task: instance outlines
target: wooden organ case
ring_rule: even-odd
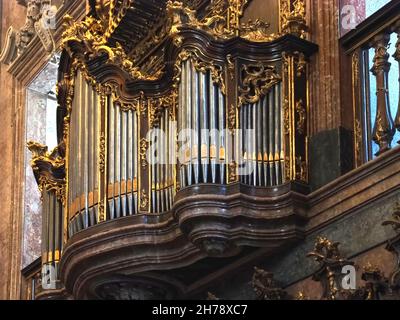
[[[45,147],[33,143],[29,146],[34,154],[32,165],[43,194],[43,265],[57,268],[57,290],[65,290],[75,298],[126,299],[171,298],[189,294],[201,289],[192,284],[228,264],[262,248],[269,252],[301,239],[305,213],[304,194],[308,192],[308,112],[309,106],[308,63],[317,46],[307,41],[304,1],[281,0],[270,6],[276,21],[268,23],[258,19],[246,20],[247,10],[254,15],[254,8],[266,6],[258,0],[207,0],[185,1],[147,0],[113,0],[108,1],[89,1],[91,10],[85,20],[77,22],[66,16],[58,88],[58,123],[59,147],[49,154]]]

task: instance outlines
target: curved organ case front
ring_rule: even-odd
[[[66,18],[68,27],[63,38],[64,50],[61,60],[58,91],[59,145],[65,145],[62,212],[55,230],[64,237],[57,250],[64,246],[61,262],[61,275],[66,286],[73,292],[77,275],[71,276],[84,262],[72,262],[78,242],[91,235],[115,228],[121,230],[124,224],[141,226],[146,234],[172,233],[174,237],[162,240],[152,239],[152,245],[161,248],[163,244],[179,238],[182,248],[191,248],[191,261],[177,263],[187,265],[206,256],[226,256],[238,254],[242,246],[273,247],[301,238],[302,208],[300,194],[305,190],[308,177],[307,118],[309,105],[308,59],[316,50],[316,46],[305,40],[304,6],[302,1],[281,1],[282,24],[278,33],[270,34],[266,23],[257,21],[244,24],[240,20],[249,1],[200,1],[194,2],[162,1],[98,1],[84,22],[75,23]]]

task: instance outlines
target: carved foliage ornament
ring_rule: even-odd
[[[57,147],[49,154],[47,146],[31,141],[27,145],[29,150],[32,152],[32,156],[31,165],[38,183],[40,192],[47,191],[49,192],[54,191],[57,197],[62,203],[64,206],[66,197],[65,164],[65,159],[63,153],[63,144]]]
[[[174,36],[179,34],[181,28],[186,27],[200,29],[219,39],[229,39],[235,37],[241,37],[250,41],[257,42],[267,42],[277,38],[280,35],[268,33],[269,24],[259,20],[251,21],[247,23],[240,23],[240,20],[243,15],[246,6],[251,0],[213,0],[210,4],[206,11],[205,17],[200,20],[196,17],[196,11],[191,9],[181,1],[168,1],[167,6],[167,10],[171,25],[170,34]]]
[[[331,241],[324,237],[317,237],[314,250],[306,255],[312,257],[318,262],[320,267],[313,277],[314,280],[321,283],[323,291],[321,299],[324,300],[382,300],[380,299],[400,300],[400,295],[399,276],[400,272],[398,268],[389,279],[385,277],[382,271],[377,267],[369,263],[362,268],[363,272],[361,278],[364,282],[363,286],[353,290],[343,289],[342,282],[344,275],[342,271],[344,266],[354,266],[353,262],[348,260],[343,257],[339,249],[339,243]],[[258,299],[265,300],[280,300],[284,299],[295,300],[305,300],[307,298],[303,292],[299,292],[296,297],[291,296],[279,286],[278,286],[271,273],[257,268],[255,268],[255,272],[253,276],[252,285]],[[396,218],[396,225],[399,225]]]
[[[97,57],[105,53],[108,57],[107,63],[116,65],[129,74],[133,79],[140,80],[146,80],[150,81],[157,80],[162,76],[164,70],[159,70],[154,74],[150,75],[143,72],[126,53],[121,44],[117,42],[114,47],[110,46],[105,35],[106,28],[101,20],[99,20],[92,16],[88,16],[81,22],[74,22],[71,16],[66,15],[64,18],[64,25],[66,30],[63,34],[62,46],[68,51],[72,57],[79,53],[83,59],[87,55],[91,58]],[[82,48],[79,50],[73,49],[77,43]]]
[[[281,10],[280,14],[281,20],[281,31],[284,33],[288,33],[305,39],[306,32],[308,32],[308,29],[306,21],[306,9],[305,0],[296,0],[292,2],[292,0],[281,0],[281,6],[280,4]]]
[[[149,115],[150,127],[153,128],[159,127],[160,123],[160,120],[164,109],[167,109],[171,111],[175,108],[175,104],[178,96],[177,90],[173,90],[170,94],[159,98],[152,98],[150,102],[150,113]]]
[[[277,72],[275,67],[270,65],[265,65],[261,63],[256,64],[244,65],[242,67],[242,84],[239,90],[240,95],[239,98],[239,107],[247,103],[249,104],[253,104],[257,103],[260,99],[266,95],[273,86],[281,82],[282,78]]]

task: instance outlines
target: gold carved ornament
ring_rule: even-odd
[[[48,153],[48,147],[33,141],[29,141],[27,144],[28,149],[32,152],[31,166],[38,180],[38,186],[40,191],[54,192],[58,200],[64,205],[66,200],[66,182],[65,178],[61,179],[53,176],[53,171],[62,170],[65,168],[65,159],[59,155],[59,146],[55,148],[52,152]]]
[[[297,132],[300,134],[304,134],[305,132],[306,117],[306,113],[307,113],[302,99],[300,99],[296,104],[295,108],[298,119],[296,124]]]
[[[106,53],[108,57],[107,63],[116,65],[130,75],[130,77],[136,80],[143,80],[150,81],[159,80],[163,74],[163,69],[159,70],[154,74],[147,74],[143,72],[125,52],[121,44],[117,42],[114,47],[110,46],[107,41],[106,33],[106,29],[103,22],[91,16],[87,16],[82,22],[74,22],[72,17],[67,14],[64,18],[64,22],[65,30],[62,37],[62,48],[65,48],[73,58],[75,54],[72,44],[77,43],[83,46],[85,55],[87,55],[91,58],[95,58],[103,53]]]
[[[292,0],[280,0],[280,6],[281,28],[281,32],[285,34],[292,34],[296,36],[301,38],[305,38],[308,31],[308,28],[306,20],[306,9],[305,0],[295,0],[293,3]]]
[[[140,194],[140,207],[143,211],[144,210],[148,207],[149,203],[149,198],[147,193],[143,188]]]
[[[143,138],[140,141],[139,146],[140,144],[140,153],[139,151],[141,165],[143,169],[146,169],[148,166],[147,155],[147,151],[149,147],[149,142],[147,139]]]
[[[251,0],[214,0],[207,9],[205,17],[200,20],[196,17],[196,11],[190,8],[180,1],[168,1],[167,6],[167,11],[170,21],[170,34],[176,39],[179,45],[179,37],[180,29],[184,27],[202,30],[216,38],[221,40],[225,40],[237,37],[241,37],[253,42],[266,42],[271,41],[279,37],[279,34],[272,34],[268,32],[269,24],[259,20],[251,21],[251,20],[246,23],[240,23],[240,20],[244,13],[244,9]]]
[[[238,104],[239,107],[247,103],[250,104],[254,104],[256,103],[269,92],[272,87],[281,82],[282,78],[276,71],[276,67],[269,65],[265,65],[261,63],[256,64],[244,65],[242,67],[242,84],[239,88],[239,95],[240,93]]]
[[[103,132],[101,132],[99,142],[99,169],[102,174],[105,173],[106,159],[106,140],[105,133]]]
[[[149,117],[150,127],[153,128],[159,127],[162,114],[163,114],[163,110],[168,109],[170,113],[170,117],[173,118],[173,113],[178,95],[177,90],[172,90],[172,92],[164,96],[156,98],[151,98],[150,107],[150,112]]]
[[[343,266],[352,266],[356,267],[353,262],[343,257],[339,249],[339,243],[331,241],[328,238],[319,236],[316,240],[314,248],[307,256],[315,259],[319,266],[318,270],[313,275],[313,280],[321,283],[322,295],[320,300],[398,300],[400,292],[399,278],[400,268],[394,271],[390,278],[385,277],[384,273],[377,267],[368,262],[362,269],[361,279],[365,282],[363,286],[351,290],[344,289],[342,285],[344,277],[343,270]],[[285,291],[274,279],[273,274],[261,269],[255,268],[252,281],[252,286],[258,299],[263,300],[307,300],[308,298],[303,291],[298,292],[296,296],[292,296]]]

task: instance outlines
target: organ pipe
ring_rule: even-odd
[[[252,172],[241,177],[242,183],[253,186],[261,186],[266,187],[279,185],[283,183],[284,179],[284,154],[283,143],[282,120],[281,95],[280,96],[281,85],[277,84],[263,97],[258,101],[252,104],[246,104],[241,107],[240,114],[240,126],[244,131],[242,139],[243,147],[243,158],[246,163]]]
[[[106,118],[100,106],[100,90],[89,82],[79,70],[75,82],[75,93],[71,108],[69,178],[68,202],[70,222],[69,231],[70,235],[98,223],[98,213],[100,209],[99,182],[99,140],[101,136],[101,120],[106,122],[107,152],[106,181],[107,187],[105,191],[107,219],[113,219],[138,214],[141,200],[138,196],[138,178],[142,164],[139,152],[140,144],[139,122],[141,118],[136,107],[125,107],[114,93],[105,93]],[[170,158],[176,157],[174,150],[177,143],[170,116],[172,106],[168,104],[162,105],[156,127],[162,134],[151,133],[150,139],[155,145],[157,153],[151,155],[149,167],[149,213],[160,213],[172,210],[176,191],[175,180],[177,179],[181,188],[199,184],[227,184],[228,149],[227,142],[227,98],[211,69],[199,68],[198,63],[189,58],[181,63],[180,81],[177,90],[176,120],[178,133],[184,130],[191,130],[184,141],[178,142],[178,149],[183,148],[177,172]],[[282,106],[282,86],[279,81],[253,103],[246,103],[241,106],[238,115],[239,128],[244,130],[241,134],[241,154],[244,162],[252,170],[238,179],[244,184],[259,187],[269,187],[281,184],[285,181],[285,160]]]

